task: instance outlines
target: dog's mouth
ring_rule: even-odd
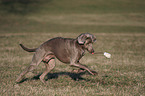
[[[94,50],[93,49],[89,51],[88,49],[89,53],[94,54]]]
[[[93,54],[95,53],[90,53]]]

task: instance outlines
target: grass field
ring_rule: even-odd
[[[72,1],[64,0],[35,0],[19,0],[21,1],[14,0],[11,3],[10,0],[0,0],[0,63],[0,90],[1,96],[28,96],[32,95],[37,96],[101,96],[145,96],[145,11],[144,13],[145,5],[145,0],[90,0],[70,0]],[[97,42],[93,45],[96,52],[105,51],[111,53],[112,55],[111,59],[107,59],[102,55],[92,55],[86,52],[85,56],[81,59],[81,63],[82,63],[88,66],[92,69],[97,71],[99,75],[95,76],[89,75],[88,73],[84,73],[76,74],[71,72],[73,68],[56,60],[56,66],[54,70],[46,76],[47,85],[42,84],[40,80],[38,79],[39,77],[45,69],[45,65],[42,62],[38,67],[38,68],[26,75],[26,79],[20,84],[16,84],[15,81],[18,76],[31,62],[32,57],[34,53],[28,53],[24,51],[19,47],[19,43],[22,43],[28,47],[33,48],[38,46],[45,41],[51,38],[60,36],[65,37],[76,38],[79,34],[87,32],[94,34],[97,38]]]

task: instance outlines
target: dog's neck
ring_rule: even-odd
[[[86,48],[85,50],[84,44],[79,44],[77,40],[75,40],[75,43],[78,48],[80,51],[82,55],[83,57],[85,53]]]

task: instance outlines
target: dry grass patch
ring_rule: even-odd
[[[56,68],[46,77],[47,85],[43,85],[38,78],[44,70],[44,64],[40,64],[37,69],[35,69],[33,73],[26,75],[26,79],[20,84],[14,84],[17,77],[25,67],[29,65],[33,54],[32,53],[28,53],[22,50],[18,45],[20,42],[31,48],[32,47],[34,48],[50,38],[59,36],[75,38],[80,34],[66,33],[67,34],[61,33],[56,34],[52,33],[46,33],[38,34],[40,33],[30,34],[19,34],[21,33],[9,34],[5,33],[0,36],[7,36],[0,39],[1,44],[0,53],[1,51],[0,60],[1,64],[0,65],[0,81],[2,82],[0,85],[0,91],[4,96],[11,95],[23,95],[27,96],[33,95],[54,96],[58,95],[59,96],[67,96],[65,95],[74,96],[83,95],[87,96],[106,95],[114,95],[118,96],[126,95],[124,96],[144,95],[144,85],[145,83],[144,78],[145,78],[144,74],[145,62],[144,60],[145,34],[141,33],[137,33],[133,34],[129,33],[125,34],[121,33],[121,34],[112,33],[114,34],[104,33],[93,33],[97,36],[97,41],[94,45],[94,49],[99,52],[104,51],[108,52],[112,54],[112,59],[107,59],[102,55],[92,55],[87,52],[85,56],[81,60],[82,63],[87,65],[94,70],[98,71],[99,75],[97,76],[92,76],[87,73],[75,74],[70,72],[73,68],[56,60]],[[74,78],[78,77],[78,79]]]

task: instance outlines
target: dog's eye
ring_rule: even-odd
[[[86,45],[92,44],[91,43],[91,42],[87,42]]]
[[[86,41],[86,45],[90,45],[88,44],[92,43],[91,39],[87,39]]]
[[[89,45],[89,43],[86,43],[86,45]]]

